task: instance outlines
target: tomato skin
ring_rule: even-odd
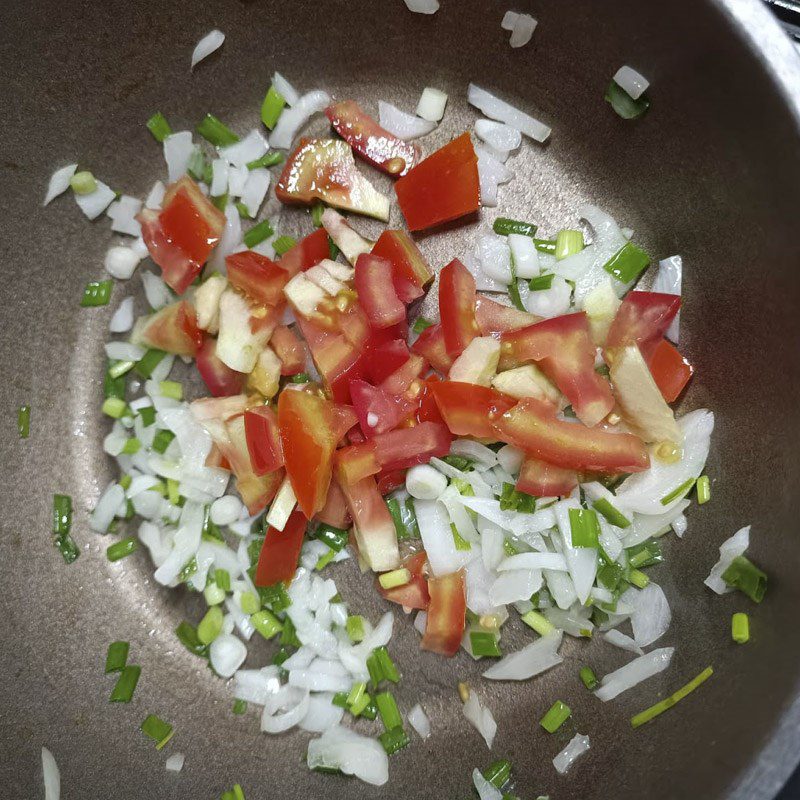
[[[455,259],[441,270],[439,278],[439,305],[444,342],[448,355],[452,358],[458,357],[474,338],[480,334],[475,314],[476,298],[476,284],[473,276],[459,260]]]
[[[270,343],[281,362],[281,375],[295,375],[305,370],[307,356],[305,344],[296,334],[292,328],[284,325],[278,325],[273,332]]]
[[[613,350],[630,344],[637,344],[645,361],[649,362],[672,321],[680,309],[681,301],[680,297],[661,293],[632,291],[627,294],[619,307],[609,330],[605,346],[606,360],[613,357]]]
[[[257,564],[254,583],[258,587],[264,587],[271,586],[279,582],[290,582],[293,578],[296,571],[301,548],[306,530],[307,520],[299,510],[295,510],[290,516],[283,530],[279,531],[270,526],[267,530]]]
[[[351,521],[349,512],[347,508],[346,499],[337,480],[335,478],[331,480],[325,505],[316,515],[316,519],[324,523],[340,529],[347,529],[350,525]]]
[[[464,632],[466,609],[466,591],[464,570],[439,577],[429,577],[428,582],[429,600],[427,612],[426,628],[421,643],[423,649],[451,657],[458,652]]]
[[[375,385],[380,384],[393,373],[407,362],[411,355],[405,342],[400,339],[385,342],[370,348],[366,354],[365,368],[368,379]]]
[[[290,278],[302,271],[309,269],[330,256],[328,236],[324,228],[319,228],[302,239],[275,263],[288,274]]]
[[[289,279],[286,271],[282,269],[272,260],[253,251],[247,250],[229,255],[225,258],[229,283],[243,293],[254,303],[271,306],[277,305],[283,301],[283,289]]]
[[[388,259],[392,264],[395,291],[402,302],[407,305],[423,295],[425,287],[433,281],[433,273],[415,243],[404,230],[386,230],[379,237],[372,249],[372,254]]]
[[[382,470],[375,478],[378,490],[383,497],[391,492],[405,486],[406,469],[397,469],[395,470]]]
[[[365,478],[379,473],[381,468],[377,460],[375,443],[371,440],[366,442],[345,447],[336,451],[335,457],[336,473],[340,481],[347,486],[355,484]]]
[[[445,345],[444,334],[441,324],[434,324],[425,329],[411,346],[411,351],[422,356],[430,363],[431,367],[444,375],[448,374],[454,360],[448,353]]]
[[[376,588],[385,599],[407,608],[419,609],[423,610],[427,608],[430,600],[428,588],[428,582],[423,573],[427,560],[426,551],[421,551],[404,560],[402,567],[408,569],[411,574],[411,580],[407,584],[387,590],[380,586],[379,580],[375,582]]]
[[[381,387],[375,387],[362,380],[356,379],[349,382],[349,392],[353,403],[353,407],[358,418],[362,432],[366,438],[371,438],[377,433],[381,433],[391,430],[413,413],[414,403],[401,396],[392,395]],[[370,421],[375,423],[370,426]]]
[[[418,464],[426,463],[433,457],[441,457],[449,453],[452,437],[444,425],[431,422],[424,422],[412,427],[403,428],[376,435],[373,440],[376,447],[377,460],[383,470],[393,470],[411,467]]]
[[[358,418],[353,407],[349,405],[339,404],[333,404],[331,409],[333,420],[332,426],[333,434],[337,442],[341,441],[346,434],[358,423]]]
[[[144,209],[137,217],[141,225],[143,238],[153,261],[161,267],[163,280],[179,294],[183,294],[198,275],[211,252],[221,237],[225,224],[225,217],[202,193],[196,183],[186,176],[167,188],[160,212]]]
[[[371,254],[363,253],[358,257],[355,267],[355,287],[358,294],[360,304],[365,311],[371,327],[380,329],[389,327],[401,322],[406,316],[406,309],[395,292],[392,280],[392,266],[389,260]]]
[[[307,392],[291,390],[281,392],[278,401],[278,422],[286,469],[299,506],[308,520],[324,506],[332,471],[332,460],[337,441],[331,404],[318,396]]]
[[[430,388],[445,423],[452,434],[459,436],[473,436],[480,439],[497,440],[497,434],[492,421],[514,406],[514,400],[492,389],[473,384],[450,381],[442,381],[430,384]]]
[[[424,160],[396,182],[395,190],[400,207],[410,231],[420,230],[453,220],[478,210],[480,203],[480,190],[476,155],[469,134],[465,132]]]
[[[475,316],[481,335],[484,336],[516,330],[529,326],[539,321],[538,317],[515,308],[503,305],[479,294],[476,298]]]
[[[275,496],[284,478],[284,470],[282,469],[258,477],[252,472],[245,476],[236,478],[236,487],[239,494],[250,515],[253,516],[263,511]]]
[[[243,390],[247,378],[245,374],[233,370],[221,361],[216,355],[216,338],[206,335],[201,346],[196,353],[196,366],[203,380],[214,398],[240,394]]]
[[[534,458],[529,457],[523,462],[515,488],[518,490],[537,497],[557,497],[567,495],[578,485],[578,476],[575,471],[562,468]]]
[[[648,363],[651,373],[663,397],[668,403],[672,403],[678,398],[693,375],[694,369],[688,360],[666,339],[662,339],[656,347]]]
[[[262,475],[276,470],[284,465],[283,455],[277,415],[271,407],[261,405],[248,410],[244,413],[245,434],[253,472],[257,475]]]
[[[405,142],[382,128],[374,119],[367,115],[355,101],[347,100],[332,105],[325,109],[325,113],[337,133],[367,162],[391,176],[405,175],[414,165],[420,155],[419,147],[411,143]]]
[[[425,359],[418,355],[412,354],[406,362],[388,376],[381,384],[381,388],[393,395],[404,395],[412,391],[412,386],[417,378],[426,370],[427,366]]]
[[[138,319],[131,335],[131,340],[136,343],[177,355],[194,357],[203,343],[203,333],[197,326],[197,321],[194,307],[187,301],[183,300],[171,304],[146,317]]]
[[[531,396],[522,400],[500,417],[495,418],[492,423],[501,441],[510,443],[534,457],[560,467],[581,471],[606,472],[638,472],[648,468],[650,460],[645,445],[638,437],[627,433],[610,433],[600,429],[558,420],[554,406]]]
[[[502,334],[502,346],[505,352],[511,353],[513,359],[522,362],[536,361],[545,373],[557,386],[568,399],[579,419],[587,426],[595,426],[614,408],[614,399],[608,382],[594,370],[596,348],[591,339],[587,316],[584,311],[544,320],[528,327]]]
[[[428,421],[438,423],[444,423],[444,419],[441,414],[433,393],[432,385],[440,382],[439,376],[431,375],[423,381],[422,389],[420,393],[418,406],[415,418],[417,422],[424,422]]]

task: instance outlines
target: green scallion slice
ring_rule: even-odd
[[[181,643],[192,653],[197,656],[206,657],[208,649],[199,639],[196,628],[186,621],[182,621],[175,629],[176,635]]]
[[[546,273],[533,278],[529,282],[529,289],[532,291],[540,291],[549,290],[552,286],[553,278],[555,277],[553,273]]]
[[[412,328],[413,332],[417,334],[421,334],[425,330],[433,325],[433,323],[421,316],[414,321]]]
[[[97,307],[107,305],[109,302],[113,285],[113,280],[103,280],[105,281],[92,282],[88,283],[84,290],[83,296],[80,302],[81,307]]]
[[[173,726],[161,719],[156,715],[150,714],[145,718],[140,727],[141,731],[147,736],[156,742],[156,749],[160,750],[167,744],[174,734]]]
[[[506,236],[513,234],[524,235],[533,238],[537,230],[537,226],[531,223],[511,219],[502,217],[498,217],[493,224],[493,230],[496,234]]]
[[[589,509],[579,509],[569,508],[569,515],[572,546],[582,548],[597,548],[599,544],[599,524],[595,512]]]
[[[722,574],[722,578],[728,586],[738,589],[755,602],[760,604],[765,594],[768,580],[767,575],[744,556],[737,556]]]
[[[594,509],[604,517],[610,524],[622,529],[630,527],[631,521],[626,517],[605,498],[601,498],[593,502]]]
[[[130,702],[137,686],[141,671],[141,667],[137,665],[126,665],[122,670],[109,698],[109,702],[117,702],[126,703]]]
[[[274,231],[268,220],[264,220],[257,224],[245,233],[243,239],[245,244],[248,248],[252,248],[273,235]]]
[[[206,645],[210,645],[220,634],[223,626],[224,618],[224,613],[220,606],[216,605],[209,608],[197,627],[197,636],[200,642]]]
[[[207,161],[201,150],[197,146],[190,156],[187,165],[187,172],[194,180],[206,182],[210,184],[213,179],[213,174],[211,166]],[[208,182],[205,178],[209,178]]]
[[[80,550],[70,534],[65,534],[56,538],[55,543],[66,564],[71,564],[80,556]]]
[[[351,642],[355,644],[362,641],[365,636],[365,629],[363,616],[357,615],[352,615],[347,617],[345,628]]]
[[[579,675],[581,680],[588,690],[593,691],[598,687],[600,682],[595,673],[589,666],[585,666],[580,669]]]
[[[711,496],[710,478],[706,475],[702,475],[697,479],[696,486],[696,495],[698,504],[704,504],[710,500]]]
[[[555,627],[547,618],[537,611],[532,610],[527,612],[520,617],[525,624],[536,632],[543,636],[554,631]]]
[[[743,644],[748,642],[750,637],[749,632],[749,618],[746,613],[738,612],[732,615],[731,629],[733,641],[739,644]]]
[[[556,239],[555,250],[554,254],[557,260],[563,260],[569,256],[581,252],[584,248],[584,241],[582,231],[566,229],[558,232]]]
[[[164,380],[159,383],[159,391],[161,396],[179,401],[183,399],[183,388],[180,382],[168,380]]]
[[[132,361],[118,361],[109,366],[108,373],[111,378],[116,379],[130,371],[134,367],[136,362]]]
[[[129,651],[129,642],[123,641],[115,641],[110,644],[108,648],[105,664],[105,673],[121,672],[125,668]]]
[[[163,455],[175,437],[175,435],[172,431],[166,430],[159,430],[156,434],[151,445],[151,449],[158,453]]]
[[[526,311],[520,295],[515,266],[512,258],[510,267],[511,277],[511,282],[508,288],[508,293],[514,307],[522,311]]]
[[[222,147],[234,144],[239,141],[239,137],[224,124],[221,120],[210,114],[206,114],[205,118],[196,126],[196,131],[211,144],[216,147]]]
[[[148,129],[157,142],[163,142],[168,136],[172,134],[172,130],[164,115],[160,112],[156,112],[147,120],[146,125]]]
[[[250,620],[257,631],[266,639],[270,639],[283,630],[283,626],[276,616],[267,609],[263,609],[251,615]]]
[[[470,645],[473,655],[477,657],[501,657],[502,653],[499,647],[497,635],[493,633],[484,631],[470,631]]]
[[[571,710],[566,704],[558,699],[551,707],[541,720],[540,725],[549,733],[555,733],[571,715]]]
[[[97,188],[97,181],[91,172],[87,171],[81,171],[75,173],[70,180],[70,186],[75,194],[80,195],[87,195],[93,193]]]
[[[386,691],[376,694],[374,699],[382,722],[386,730],[389,731],[402,726],[402,718],[395,700],[391,692]],[[361,684],[366,689],[365,685]]]
[[[311,210],[311,216],[314,226],[318,228],[322,226],[322,217],[327,207],[324,203],[318,202],[314,204]]]
[[[502,789],[507,784],[510,779],[512,768],[511,762],[506,759],[498,759],[482,772],[483,777],[497,789]]]
[[[631,720],[631,724],[633,728],[637,728],[645,724],[666,711],[671,708],[705,682],[713,673],[713,668],[709,666],[688,683],[669,697],[634,716]]]
[[[649,585],[650,579],[646,574],[637,569],[631,569],[628,571],[627,580],[639,589],[644,589]]]
[[[212,204],[219,210],[224,213],[226,209],[228,204],[229,196],[228,191],[223,194],[218,196],[213,196],[211,199]]]
[[[318,539],[323,542],[332,550],[338,553],[346,546],[349,538],[349,531],[337,528],[324,523],[319,525],[313,534],[313,538]]]
[[[636,569],[644,567],[652,566],[663,561],[663,557],[661,544],[655,540],[651,539],[626,549],[629,566]]]
[[[236,201],[234,204],[241,219],[252,219],[250,212],[246,205],[240,201]]]
[[[298,243],[293,237],[286,235],[282,235],[274,240],[273,245],[276,255],[282,256],[294,247]]]
[[[133,537],[128,537],[109,546],[106,551],[108,561],[115,562],[130,555],[138,549],[138,539]]]
[[[286,104],[285,98],[271,85],[268,90],[263,101],[261,109],[261,118],[264,125],[270,130],[274,128],[282,111]]]
[[[612,79],[605,93],[604,99],[609,102],[616,113],[623,119],[636,119],[645,113],[650,106],[650,102],[646,95],[642,95],[637,99],[634,100],[629,94]]]
[[[141,448],[141,443],[138,438],[132,437],[127,440],[123,446],[122,454],[129,455],[133,455],[137,453]]]
[[[55,494],[53,500],[53,533],[59,536],[69,534],[71,530],[72,514],[72,501],[70,496],[58,494]]]
[[[284,155],[277,151],[271,151],[259,158],[246,164],[247,168],[250,170],[261,168],[268,168],[276,165],[280,163],[284,160]]]
[[[649,265],[650,261],[648,254],[632,242],[627,242],[604,266],[605,271],[624,283],[631,283]]]
[[[410,739],[402,727],[396,727],[391,730],[384,731],[378,738],[387,755],[392,755],[408,745],[410,743]]]
[[[18,433],[20,438],[28,438],[30,431],[30,406],[24,405],[19,407],[18,412]]]
[[[534,244],[536,248],[539,252],[547,253],[553,255],[555,254],[556,242],[555,240],[551,240],[539,239],[534,238]]]
[[[463,538],[458,531],[456,525],[451,522],[450,526],[456,550],[465,552],[472,550],[470,542]]]
[[[247,710],[247,701],[238,698],[234,700],[232,708],[232,713],[236,715],[240,715],[244,714]]]
[[[150,379],[153,371],[167,355],[165,351],[154,349],[148,349],[144,355],[134,366],[134,370],[141,378]]]
[[[667,506],[675,500],[684,496],[690,491],[695,482],[695,478],[690,478],[663,497],[660,501],[662,505]]]

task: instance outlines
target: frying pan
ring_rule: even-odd
[[[435,17],[410,14],[400,0],[127,1],[5,2],[0,10],[3,204],[0,362],[3,434],[0,440],[3,634],[0,649],[0,782],[7,797],[39,797],[39,747],[48,745],[60,763],[64,798],[216,797],[236,781],[254,798],[441,798],[469,796],[471,769],[504,755],[514,762],[519,795],[561,798],[771,798],[800,757],[798,683],[800,676],[800,546],[799,387],[800,68],[790,45],[766,11],[750,0],[514,2],[541,21],[529,46],[512,51],[499,24],[507,5],[487,0],[445,0]],[[576,224],[575,209],[589,201],[609,210],[656,258],[681,253],[685,263],[682,349],[698,370],[680,410],[708,406],[718,415],[708,472],[714,478],[712,503],[691,512],[686,538],[667,542],[668,560],[651,572],[670,598],[675,619],[663,643],[677,648],[671,669],[606,705],[582,690],[575,673],[588,660],[601,675],[629,659],[604,643],[565,642],[565,664],[526,684],[484,685],[478,665],[462,654],[450,661],[420,650],[409,620],[398,619],[392,649],[405,677],[396,693],[402,708],[420,700],[431,716],[434,735],[391,758],[389,785],[380,790],[349,779],[308,772],[303,764],[307,734],[260,735],[256,712],[233,716],[228,688],[178,643],[172,631],[181,619],[200,619],[197,598],[154,585],[146,552],[109,565],[103,552],[109,541],[88,530],[87,515],[113,471],[101,448],[107,425],[99,410],[108,318],[128,289],[116,286],[110,308],[84,310],[77,305],[85,282],[102,277],[102,256],[111,240],[104,222],[89,226],[68,197],[42,210],[43,189],[53,168],[77,160],[114,187],[141,197],[164,172],[159,152],[142,123],[158,109],[177,127],[191,127],[209,110],[242,132],[256,124],[259,102],[275,68],[303,90],[323,87],[339,98],[356,97],[373,113],[381,97],[411,110],[423,86],[436,85],[451,96],[445,121],[423,144],[427,153],[472,125],[476,113],[465,104],[466,84],[473,79],[554,126],[548,146],[526,143],[512,163],[517,177],[501,192],[501,207],[508,216],[536,220],[547,233]],[[739,594],[718,598],[702,586],[722,540],[752,522],[752,556],[771,575],[768,598],[757,608]],[[652,109],[638,122],[621,121],[602,100],[609,77],[625,62],[651,78]],[[102,658],[114,639],[128,640],[143,677],[131,705],[110,705]],[[51,544],[50,509],[54,491],[73,495],[81,558],[68,567]],[[455,687],[460,679],[478,685],[500,724],[492,754],[462,716]],[[629,727],[631,715],[669,693],[711,663],[715,676],[675,710],[636,732]],[[467,249],[480,224],[473,222],[420,237],[421,248],[437,268]],[[187,754],[183,773],[173,775],[138,727],[148,712],[173,722],[177,733],[167,749]],[[375,620],[382,604],[351,561],[332,567],[340,591],[352,606]],[[549,762],[576,730],[591,736],[592,751],[561,779]],[[189,56],[196,41],[214,26],[228,34],[222,50],[189,74]],[[573,721],[551,738],[536,723],[556,697],[573,707]],[[744,647],[730,643],[730,614],[738,609],[752,613],[752,641]],[[312,226],[305,212],[269,208],[285,233],[300,234]],[[14,426],[16,408],[32,405],[32,437],[19,441]],[[249,665],[266,664],[271,649],[252,647]],[[526,636],[512,629],[511,646]]]

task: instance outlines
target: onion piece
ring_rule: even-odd
[[[473,771],[473,783],[480,800],[502,800],[503,796],[502,792],[484,778],[479,769],[475,768]]]
[[[119,341],[112,341],[105,344],[104,348],[106,355],[110,360],[129,361],[137,361],[143,357],[146,352],[144,348],[129,342]]]
[[[310,705],[310,693],[287,686],[283,686],[279,691],[267,698],[261,721],[261,730],[273,734],[285,732],[299,723],[307,715]],[[277,713],[281,708],[285,709],[283,713]]]
[[[115,192],[102,182],[97,180],[97,186],[93,192],[84,195],[74,194],[75,200],[83,213],[89,220],[93,220],[102,214],[111,202],[115,200],[116,196]]]
[[[513,29],[517,19],[520,15],[519,13],[510,10],[505,12],[504,16],[501,22],[501,29],[511,32]]]
[[[437,500],[419,500],[414,504],[421,537],[432,571],[435,576],[445,575],[456,572],[475,556],[471,551],[457,551],[450,527],[450,521],[444,505]]]
[[[438,0],[403,0],[409,10],[415,13],[429,14],[433,14],[437,12],[439,8],[439,4]]]
[[[184,754],[180,753],[175,753],[168,757],[165,763],[165,767],[167,771],[180,772],[184,766],[185,760]]]
[[[247,648],[241,640],[231,634],[221,634],[209,645],[209,658],[211,665],[217,674],[224,678],[229,678],[235,673],[244,661],[247,655]]]
[[[483,112],[487,117],[507,124],[533,139],[540,142],[546,141],[550,135],[551,128],[539,121],[474,84],[469,83],[467,101]]]
[[[600,688],[594,693],[603,702],[608,701],[669,667],[674,651],[673,646],[654,650],[637,658],[615,671],[603,677]]]
[[[644,652],[634,639],[618,630],[613,629],[608,631],[604,635],[604,639],[611,644],[622,649],[641,655]]]
[[[514,174],[499,160],[485,148],[476,145],[474,149],[477,156],[477,163],[480,185],[480,197],[482,206],[495,207],[497,203],[497,196],[498,186],[509,182]]]
[[[146,208],[156,210],[160,209],[166,190],[166,188],[162,181],[156,181],[150,191],[146,199],[144,204]]]
[[[497,571],[501,572],[510,570],[523,569],[547,569],[566,572],[568,571],[567,563],[563,555],[559,553],[541,553],[533,552],[531,553],[521,553],[505,558],[497,567]]]
[[[260,159],[268,151],[268,141],[259,130],[253,128],[243,139],[230,145],[218,148],[218,155],[227,162],[237,167],[245,167],[248,163]]]
[[[299,101],[300,97],[299,92],[290,84],[286,78],[276,71],[272,77],[271,82],[276,91],[284,98],[288,106],[293,106]]]
[[[539,262],[538,252],[531,237],[519,234],[510,234],[507,239],[515,269],[517,277],[526,280],[539,276],[541,270]]]
[[[225,209],[226,224],[219,243],[213,251],[207,263],[209,272],[215,270],[226,275],[225,260],[226,256],[238,251],[242,244],[241,220],[238,211],[233,203],[229,202]]]
[[[111,483],[106,489],[99,499],[95,507],[89,516],[89,525],[92,530],[99,533],[105,533],[113,520],[120,505],[125,499],[125,493],[123,488],[117,483]]]
[[[323,768],[338,769],[345,774],[352,775],[369,784],[381,786],[388,782],[388,758],[383,748],[377,740],[364,736],[340,726],[332,726],[321,737],[309,741],[307,755],[307,764],[310,769]]]
[[[198,42],[193,51],[191,59],[191,65],[190,69],[193,70],[197,63],[204,59],[221,47],[225,39],[225,35],[221,31],[214,29],[207,34]]]
[[[133,307],[134,303],[133,297],[125,297],[122,301],[110,320],[109,327],[110,332],[115,333],[120,333],[130,331],[133,325],[134,317]]]
[[[493,665],[483,673],[484,677],[495,680],[525,680],[542,673],[563,661],[558,652],[563,636],[562,631],[558,630],[546,635],[516,652],[509,654]]]
[[[293,106],[282,113],[274,129],[270,140],[273,148],[290,150],[293,141],[300,129],[316,113],[321,112],[332,102],[330,97],[325,91],[317,90],[308,93],[299,98]]]
[[[670,526],[679,518],[690,504],[689,500],[682,500],[666,513],[653,515],[633,514],[632,525],[627,529],[621,532],[624,537],[622,541],[623,547],[627,548],[632,547],[651,538],[655,538],[669,531]]]
[[[140,262],[141,258],[132,248],[118,245],[109,248],[104,259],[104,268],[111,276],[119,280],[126,280],[132,277],[133,273]]]
[[[738,531],[719,547],[720,558],[712,568],[711,572],[704,582],[711,590],[720,595],[732,592],[732,588],[728,586],[722,578],[722,575],[736,557],[743,555],[749,547],[749,535],[751,526],[746,526]]]
[[[144,271],[140,273],[142,280],[145,296],[150,307],[154,310],[162,308],[172,302],[173,296],[169,288],[161,278],[152,272]]]
[[[593,547],[573,547],[572,542],[571,526],[569,516],[569,509],[580,509],[579,501],[570,499],[553,504],[553,509],[561,536],[562,542],[562,548],[579,602],[583,604],[587,601],[597,572],[598,553]]]
[[[450,454],[455,455],[462,456],[470,459],[488,468],[495,466],[498,462],[496,453],[486,446],[470,439],[456,439],[451,443]]]
[[[391,104],[380,100],[378,104],[380,126],[393,135],[405,141],[409,141],[428,134],[435,129],[436,123],[421,118],[403,111]]]
[[[436,500],[448,486],[447,478],[428,464],[414,466],[407,471],[405,481],[406,489],[411,496],[420,500]]]
[[[168,171],[168,182],[173,183],[186,174],[190,160],[195,150],[191,131],[179,131],[166,137],[163,142],[163,152]]]
[[[258,168],[250,171],[248,177],[241,195],[241,200],[247,209],[251,217],[255,218],[263,202],[269,188],[271,177],[270,172],[265,168]]]
[[[78,164],[71,164],[56,170],[51,176],[43,205],[44,206],[48,205],[53,199],[66,191],[70,186],[70,181],[77,169]]]
[[[622,603],[633,608],[631,619],[634,640],[639,647],[646,647],[659,639],[668,629],[671,622],[671,611],[666,597],[661,587],[651,581],[644,589],[640,590],[631,588],[624,593],[620,599]]]
[[[509,246],[503,238],[492,234],[481,235],[478,241],[477,252],[481,269],[491,279],[506,286],[510,284],[512,279],[511,270],[511,252]],[[481,182],[481,195],[483,199],[484,182]],[[496,200],[496,185],[494,185],[495,198]]]
[[[577,733],[570,741],[567,745],[553,760],[553,764],[557,772],[562,775],[567,772],[578,758],[590,749],[590,740],[588,736]]]
[[[537,25],[537,20],[528,14],[519,14],[514,22],[513,28],[511,33],[510,44],[512,48],[518,48],[523,46],[529,42]]]
[[[438,123],[443,117],[448,98],[447,94],[433,87],[425,87],[422,93],[416,109],[416,114],[421,118],[430,122]]]
[[[624,65],[617,70],[613,77],[614,82],[634,100],[637,100],[646,91],[649,86],[649,82],[645,77],[635,70],[627,65]]]
[[[534,315],[549,319],[567,313],[570,303],[572,288],[564,278],[555,275],[549,289],[530,291],[524,301],[525,308]]]
[[[469,697],[463,706],[463,712],[468,721],[477,729],[490,750],[497,730],[497,725],[492,714],[489,709],[482,705],[475,691],[470,691]]]
[[[407,718],[410,725],[422,739],[426,739],[430,736],[431,732],[430,720],[422,708],[420,704],[416,704],[407,714]]]
[[[318,693],[310,696],[308,711],[298,725],[303,730],[315,733],[321,733],[340,723],[344,713],[343,708],[332,703],[333,693]]]
[[[41,755],[44,787],[45,791],[45,800],[59,800],[60,796],[60,772],[54,757],[50,750],[45,747],[41,747]]]
[[[122,195],[119,199],[111,203],[106,212],[107,216],[112,220],[111,231],[125,234],[136,237],[141,236],[141,227],[139,223],[135,218],[142,208],[142,202],[136,198],[126,195]]]
[[[675,295],[680,297],[682,292],[682,258],[678,254],[659,261],[658,271],[650,291]],[[671,323],[665,334],[673,343],[678,344],[680,328],[680,310]]]
[[[229,175],[229,164],[224,158],[218,158],[211,161],[212,173],[212,178],[209,190],[211,197],[218,197],[224,195],[228,189]]]

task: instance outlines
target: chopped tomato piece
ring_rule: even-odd
[[[437,376],[431,375],[423,382],[422,389],[419,396],[419,403],[416,415],[416,422],[429,422],[443,423],[444,421],[433,394],[432,385],[441,381]]]
[[[402,567],[409,570],[411,578],[407,584],[389,589],[383,589],[376,580],[376,588],[385,599],[398,604],[406,608],[427,609],[430,598],[428,590],[428,582],[424,574],[424,569],[427,562],[427,556],[425,551],[420,551],[404,560]]]
[[[405,484],[405,478],[407,470],[403,469],[391,470],[381,471],[376,477],[377,486],[381,495],[385,496],[391,492],[404,486]]]
[[[247,446],[253,471],[257,475],[262,475],[280,468],[284,463],[282,448],[277,415],[271,407],[261,405],[253,408],[245,412],[244,419]]]
[[[465,132],[421,162],[395,184],[395,190],[401,210],[411,231],[420,230],[453,220],[478,210],[480,203],[480,190],[476,155],[469,134]]]
[[[636,436],[626,433],[614,433],[556,419],[556,409],[550,404],[536,398],[526,398],[492,422],[501,440],[514,445],[534,457],[560,467],[582,471],[611,472],[639,472],[649,467],[649,456],[644,443]]]
[[[392,263],[393,273],[393,279],[395,290],[403,303],[408,304],[424,294],[424,289],[433,279],[433,273],[415,243],[404,230],[387,230],[382,233],[371,250],[372,254],[388,259]]]
[[[183,177],[169,188],[162,202],[162,210],[158,212],[145,208],[137,218],[141,225],[144,242],[153,261],[161,267],[164,281],[179,294],[183,293],[196,278],[214,247],[220,239],[225,225],[225,216],[202,193],[196,183],[187,177]]]
[[[341,404],[336,404],[331,407],[333,418],[333,430],[338,443],[358,422],[358,418],[352,406]]]
[[[475,312],[476,320],[482,336],[516,330],[529,326],[537,322],[539,318],[533,315],[515,308],[500,304],[482,295],[477,295]]]
[[[668,340],[662,339],[655,348],[648,364],[654,379],[665,400],[669,403],[674,402],[681,393],[693,375],[693,367]]]
[[[366,346],[368,342],[377,331],[371,327],[369,318],[362,304],[354,300],[349,302],[343,311],[336,308],[334,312],[334,328],[343,335],[352,344],[360,348]]]
[[[395,292],[392,281],[392,266],[389,260],[371,254],[361,254],[356,261],[355,270],[355,287],[361,304],[373,328],[386,328],[405,320],[407,310]]]
[[[317,513],[316,518],[324,523],[340,529],[345,529],[349,527],[351,521],[344,494],[341,489],[337,480],[333,478],[330,484],[326,501],[325,506]]]
[[[281,362],[281,375],[295,375],[305,370],[307,355],[305,346],[303,342],[290,327],[283,325],[278,325],[273,332],[270,343]]]
[[[573,470],[565,469],[534,458],[529,457],[523,462],[515,489],[537,497],[555,497],[567,495],[574,489],[578,482],[578,474]]]
[[[162,350],[176,355],[195,356],[203,341],[203,334],[197,326],[196,310],[189,302],[184,300],[169,305],[147,316],[138,319],[132,332],[131,341],[144,346]]]
[[[405,342],[400,339],[385,342],[369,349],[366,355],[365,367],[367,376],[373,384],[380,384],[394,372],[408,361],[411,355]]]
[[[474,338],[480,334],[475,314],[476,298],[476,284],[473,276],[459,260],[455,259],[441,270],[439,277],[439,303],[441,322],[445,345],[448,355],[452,358],[458,357]]]
[[[649,362],[670,324],[680,309],[680,297],[662,293],[630,291],[619,307],[609,330],[605,346],[606,359],[613,358],[613,350],[631,344],[637,344],[645,360]]]
[[[452,436],[444,425],[431,422],[424,422],[412,427],[403,428],[376,435],[374,439],[377,459],[382,469],[387,470],[401,469],[428,462],[433,457],[441,457],[448,454],[452,440]]]
[[[497,434],[491,422],[515,405],[514,400],[492,389],[472,384],[449,381],[441,381],[429,385],[442,416],[451,433],[458,436],[473,436],[480,439],[496,440]]]
[[[288,158],[276,187],[276,196],[282,203],[308,205],[318,200],[340,209],[347,210],[373,217],[386,222],[389,215],[389,199],[377,191],[369,181],[357,170],[350,145],[345,141],[334,139],[301,139],[298,147]]]
[[[287,473],[300,508],[308,519],[324,506],[332,471],[332,457],[338,440],[334,428],[333,414],[330,403],[316,395],[303,391],[290,390],[281,392],[278,402],[278,422]]]
[[[325,109],[325,113],[337,133],[360,155],[370,164],[392,176],[405,175],[419,158],[419,149],[416,145],[403,141],[382,128],[374,119],[367,115],[355,101],[347,100],[332,105]]]
[[[306,530],[307,520],[299,510],[295,510],[290,516],[283,530],[279,531],[270,526],[267,530],[257,564],[254,583],[258,587],[264,587],[271,586],[279,582],[290,582],[293,578],[296,571],[301,548]]]
[[[429,577],[428,582],[429,601],[427,612],[426,627],[421,644],[422,648],[450,657],[458,652],[464,632],[466,611],[466,591],[464,570],[459,572],[437,577]]]
[[[406,398],[398,395],[392,395],[381,387],[375,387],[362,380],[356,379],[349,382],[349,393],[363,433],[368,439],[377,433],[381,433],[391,430],[413,413],[414,403]]]
[[[413,352],[423,356],[435,370],[446,375],[452,366],[454,359],[448,354],[445,343],[444,334],[441,324],[434,324],[424,330],[410,348]]]
[[[276,263],[280,267],[288,273],[289,277],[292,277],[300,272],[311,268],[330,256],[328,236],[324,228],[319,228],[302,239],[282,256]]]
[[[236,488],[249,514],[253,516],[263,511],[275,496],[284,478],[284,470],[282,469],[258,477],[252,472],[244,477],[236,477]]]
[[[595,371],[594,366],[596,349],[591,339],[588,321],[585,311],[544,320],[526,328],[502,334],[503,349],[521,362],[536,361],[545,373],[558,387],[571,403],[576,415],[586,426],[595,426],[614,408],[614,401],[608,381]]]
[[[406,362],[388,376],[381,384],[381,388],[393,395],[399,395],[409,392],[413,383],[425,370],[427,366],[425,359],[418,355],[412,354]]]
[[[246,250],[229,255],[225,258],[229,283],[247,296],[253,303],[272,306],[281,303],[283,299],[283,289],[289,279],[285,270],[281,268],[272,260],[251,250]]]
[[[376,447],[374,441],[367,441],[363,443],[351,445],[336,451],[335,458],[337,475],[344,485],[350,486],[369,476],[379,473],[381,468],[377,460]]]
[[[216,356],[216,341],[213,337],[205,336],[203,343],[196,353],[196,366],[203,380],[211,393],[215,397],[227,396],[240,394],[243,390],[247,376],[230,368]]]

